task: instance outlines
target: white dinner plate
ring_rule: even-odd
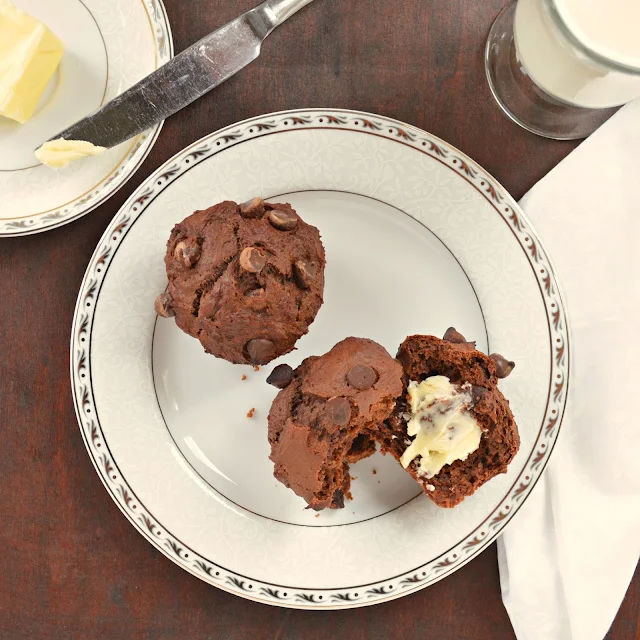
[[[169,60],[174,52],[169,24],[162,0],[13,0],[16,6],[42,21],[61,39],[65,46],[64,55],[32,118],[22,125],[0,116],[0,238],[37,233],[66,224],[94,209],[116,192],[139,168],[151,149],[161,129],[161,124],[97,157],[80,161],[60,170],[53,170],[39,163],[33,152],[42,143],[112,99]]]
[[[79,294],[72,332],[71,372],[77,416],[90,457],[111,496],[140,533],[181,567],[215,586],[256,601],[298,608],[343,608],[380,603],[424,588],[461,567],[490,544],[526,499],[546,465],[561,425],[569,379],[569,342],[564,305],[548,256],[524,214],[500,185],[468,157],[432,135],[388,118],[350,111],[313,109],[268,115],[244,121],[207,136],[175,156],[140,186],[108,227],[90,263]],[[493,479],[455,509],[438,509],[392,459],[378,454],[353,466],[353,498],[343,510],[307,511],[303,501],[273,478],[267,439],[267,414],[276,390],[264,383],[268,373],[278,361],[296,365],[306,356],[324,353],[345,336],[372,337],[394,354],[405,337],[413,333],[442,334],[452,324],[486,352],[500,352],[517,363],[514,373],[501,383],[519,425],[522,447],[506,474]],[[171,227],[194,211],[226,199],[244,201],[254,196],[292,203],[304,219],[320,229],[327,254],[325,303],[297,350],[261,370],[230,364],[205,354],[198,342],[180,331],[172,320],[156,319],[153,299],[167,286],[163,258]]]

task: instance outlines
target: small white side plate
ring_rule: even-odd
[[[0,237],[36,233],[70,222],[101,204],[132,176],[149,152],[160,130],[161,125],[99,156],[56,171],[41,165],[33,153],[42,143],[81,118],[95,110],[171,58],[173,50],[169,26],[161,0],[58,0],[54,3],[43,0],[14,0],[17,6],[45,23],[64,43],[65,51],[60,65],[48,86],[32,118],[24,126],[0,116],[0,190],[3,196],[0,206]]]

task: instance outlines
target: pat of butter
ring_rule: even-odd
[[[473,400],[469,389],[457,389],[445,376],[432,376],[419,383],[411,381],[408,388],[411,416],[407,424],[407,433],[413,440],[401,457],[402,467],[407,468],[412,461],[419,457],[418,468],[419,473],[428,479],[438,474],[444,466],[458,460],[464,460],[479,447],[482,431],[469,410]]]
[[[42,23],[16,7],[7,0],[0,0],[0,115],[24,123],[31,117],[46,87],[58,66],[62,57],[64,48],[62,42]]]
[[[46,142],[35,152],[36,157],[46,166],[54,168],[61,168],[65,167],[72,162],[88,157],[100,155],[106,151],[106,147],[96,146],[89,142],[72,140],[59,139]]]

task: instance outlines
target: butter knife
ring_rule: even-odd
[[[50,139],[82,140],[100,147],[111,148],[141,133],[185,107],[235,74],[259,56],[263,40],[277,27],[313,0],[268,0],[218,29],[194,44],[101,108]]]

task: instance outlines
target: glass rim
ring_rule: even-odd
[[[629,65],[610,58],[598,52],[587,45],[575,35],[560,13],[557,7],[557,0],[543,0],[543,3],[550,17],[562,35],[571,45],[581,53],[595,62],[616,71],[623,73],[640,76],[640,67]]]

